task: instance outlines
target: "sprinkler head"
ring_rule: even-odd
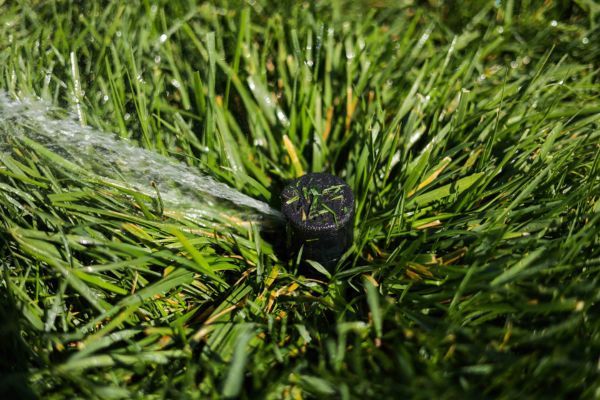
[[[341,178],[325,173],[309,173],[289,183],[281,193],[282,211],[286,219],[287,241],[287,249],[296,254],[302,247],[302,258],[317,261],[327,267],[331,267],[351,245],[353,240],[354,206],[354,197],[351,189]]]

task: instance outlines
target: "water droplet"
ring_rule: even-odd
[[[181,87],[181,86],[180,82],[175,79],[173,79],[172,81],[171,79],[171,84],[178,89],[182,88]]]
[[[500,25],[497,29],[497,31],[499,34],[503,34],[504,32],[504,28],[501,26]]]
[[[417,48],[421,48],[429,38],[432,31],[432,29],[430,28],[420,37],[416,46]]]
[[[282,124],[282,125],[286,127],[289,126],[289,121],[285,113],[278,107],[276,110],[276,115],[278,119]]]
[[[120,30],[116,32],[116,36],[119,37],[123,36],[122,35],[122,33]]]
[[[555,20],[552,20],[550,24],[552,27],[556,27],[558,24],[559,23]]]
[[[109,100],[109,96],[105,94],[103,97],[103,102],[105,103]]]
[[[562,80],[561,79],[558,83],[558,85],[563,85],[564,81]]]
[[[154,57],[154,61],[157,65],[158,64],[161,62],[161,57],[158,55]]]
[[[124,120],[127,121],[131,118],[131,115],[128,113],[127,112],[124,116]]]
[[[585,37],[583,39],[582,37],[582,42],[584,45],[589,43],[589,38]]]
[[[365,49],[366,45],[365,41],[362,37],[357,40],[357,42],[358,46],[361,51]]]
[[[355,57],[355,53],[353,47],[351,46],[346,46],[346,58],[349,60],[353,59]]]
[[[510,63],[510,67],[513,69],[516,69],[518,66],[518,62],[515,60],[514,60]]]
[[[162,43],[166,42],[167,38],[168,38],[166,34],[162,33],[164,34],[161,34],[159,39],[160,43]]]
[[[522,61],[523,64],[525,65],[529,64],[531,60],[529,56],[525,56]]]
[[[154,4],[152,5],[150,10],[152,14],[155,14],[157,12],[158,8],[156,4]]]

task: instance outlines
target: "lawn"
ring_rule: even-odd
[[[152,1],[0,0],[0,398],[236,398],[297,399],[320,398],[600,398],[600,4],[593,1],[341,1]],[[355,193],[354,245],[329,269],[286,252],[279,243],[285,227],[275,218],[183,185],[176,190],[195,204],[171,204],[164,188],[154,181],[167,171],[158,163],[156,175],[135,175],[141,186],[132,187],[129,175],[106,176],[103,164],[134,163],[131,156],[99,153],[75,140],[58,148],[43,135],[51,126],[64,126],[74,133],[115,134],[120,140],[204,177],[208,176],[278,210],[281,191],[288,181],[309,172],[329,172],[344,179]]]

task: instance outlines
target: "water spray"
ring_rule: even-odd
[[[234,217],[244,221],[273,222],[276,226],[281,220],[281,214],[264,202],[254,199],[198,170],[152,151],[141,148],[130,141],[88,126],[81,126],[74,115],[68,114],[63,118],[54,118],[53,114],[65,114],[61,110],[44,101],[28,98],[19,101],[11,99],[8,94],[0,92],[0,154],[11,151],[11,141],[33,140],[80,167],[82,174],[92,174],[131,188],[149,196],[155,196],[157,189],[165,204],[175,210],[180,210],[192,218],[218,214],[221,209],[227,210],[228,217]]]
[[[314,260],[330,268],[352,244],[354,219],[354,197],[351,189],[341,178],[325,173],[310,173],[291,182],[281,193],[282,205],[282,214],[265,203],[250,197],[202,173],[198,170],[156,153],[139,147],[127,140],[78,123],[75,116],[68,114],[63,119],[50,116],[61,111],[45,101],[31,99],[13,100],[5,93],[0,92],[0,154],[11,151],[11,140],[32,141],[47,148],[81,168],[81,173],[102,177],[112,182],[118,182],[152,197],[156,193],[151,184],[155,186],[165,204],[176,210],[181,210],[191,218],[224,214],[223,223],[232,218],[259,223],[264,229],[266,225],[278,232],[284,229],[281,221],[285,220],[286,241],[285,252],[288,257],[302,252],[302,259]]]

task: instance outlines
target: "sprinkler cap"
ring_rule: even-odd
[[[287,248],[294,253],[298,252],[303,245],[302,258],[320,262],[323,266],[333,266],[343,253],[351,246],[353,239],[354,205],[354,197],[351,189],[341,178],[325,173],[309,173],[293,181],[285,187],[281,194],[282,210],[287,222]]]

